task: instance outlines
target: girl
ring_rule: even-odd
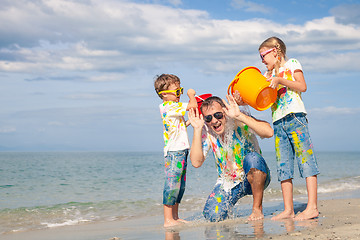
[[[319,214],[317,207],[317,176],[319,172],[308,129],[308,122],[306,116],[306,111],[301,97],[301,93],[307,90],[306,84],[300,63],[294,58],[287,60],[286,53],[286,47],[283,41],[276,37],[272,37],[265,40],[259,47],[260,56],[267,69],[265,75],[270,83],[270,87],[278,90],[278,94],[276,102],[271,106],[274,131],[278,179],[281,183],[281,187],[284,201],[284,211],[272,218],[274,220],[289,218],[295,218],[295,220],[302,220],[316,218]],[[293,185],[292,181],[294,173],[294,159],[296,158],[301,178],[306,178],[306,182],[308,197],[308,201],[306,209],[295,217],[293,202]]]

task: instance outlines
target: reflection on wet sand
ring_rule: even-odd
[[[262,220],[245,222],[245,221],[240,222],[242,223],[236,222],[228,221],[216,223],[211,223],[203,225],[191,225],[191,222],[187,227],[176,230],[169,230],[169,229],[165,231],[165,240],[179,240],[181,239],[180,235],[182,230],[187,231],[194,227],[198,229],[200,228],[204,228],[204,239],[215,239],[219,240],[230,239],[244,239],[263,238],[267,234],[271,234],[285,232],[290,233],[295,231],[301,228],[313,228],[318,226],[319,220],[315,219],[303,221],[295,221],[292,219],[284,219],[280,221],[273,221],[269,219]]]
[[[178,231],[166,230],[165,233],[165,240],[180,240],[180,235]]]

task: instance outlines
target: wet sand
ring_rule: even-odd
[[[165,240],[181,239],[259,239],[360,239],[360,198],[344,199],[320,200],[318,206],[319,206],[320,216],[316,219],[304,221],[295,221],[291,220],[281,221],[270,221],[272,208],[274,207],[274,203],[264,204],[265,219],[253,222],[247,222],[245,215],[235,219],[232,219],[217,223],[210,223],[202,221],[194,221],[188,224],[175,228],[166,230],[162,227],[163,221],[162,216],[139,218],[123,221],[103,222],[53,228],[44,230],[38,230],[23,232],[11,233],[0,235],[0,239],[9,240],[21,239],[36,240],[61,240],[66,239],[89,240],[94,239],[98,240],[139,239],[167,239]],[[182,217],[189,219],[195,218],[199,218],[200,213],[188,212],[182,213]],[[304,208],[304,204],[298,204],[296,210],[300,210]],[[276,202],[276,207],[280,204]]]
[[[279,235],[272,235],[272,239],[289,239],[289,235],[293,239],[342,239],[360,239],[360,199],[338,199],[334,200],[324,200],[319,202],[319,207],[320,215],[318,219],[299,222],[295,222],[296,225],[302,226],[303,230],[291,231],[286,233]]]

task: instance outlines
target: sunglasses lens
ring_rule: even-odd
[[[183,95],[183,88],[179,88],[181,89],[177,89],[175,93],[175,94],[178,98],[182,93]]]
[[[205,122],[211,123],[210,122],[212,121],[212,117],[214,116],[215,118],[219,120],[223,118],[223,113],[221,112],[217,112],[213,114],[213,116],[212,115],[208,115],[204,117]]]
[[[214,116],[217,120],[218,118],[218,120],[223,118],[223,113],[222,112],[218,112],[214,114]]]
[[[205,122],[209,122],[207,123],[211,122],[212,118],[212,115],[208,115],[204,117]]]

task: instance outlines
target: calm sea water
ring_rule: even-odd
[[[47,152],[41,153],[1,152],[0,157],[0,236],[5,233],[79,224],[86,222],[110,221],[162,214],[162,191],[164,182],[163,157],[162,152],[120,153],[88,152]],[[317,156],[321,173],[319,177],[319,198],[338,196],[343,196],[347,193],[356,192],[360,189],[360,152],[318,152]],[[195,215],[201,215],[202,207],[216,180],[217,173],[214,164],[214,160],[211,155],[201,168],[194,169],[189,162],[187,177],[187,186],[180,210],[193,211]],[[264,201],[281,201],[280,185],[277,180],[274,153],[263,153],[272,173],[272,181],[265,193]],[[306,191],[305,180],[300,178],[297,171],[296,178],[294,182],[294,197],[300,199],[306,197]]]

